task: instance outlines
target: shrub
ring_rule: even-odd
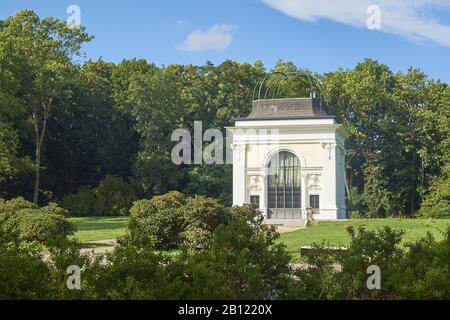
[[[67,211],[53,202],[44,207],[39,208],[38,206],[21,198],[17,198],[2,203],[0,207],[0,228],[5,236],[11,241],[35,241],[40,243],[49,244],[65,238],[69,235],[73,234],[75,230],[75,226],[66,219]]]
[[[235,215],[228,220],[228,225],[221,225],[215,230],[206,247],[201,250],[184,249],[181,253],[171,254],[157,252],[154,247],[147,244],[137,245],[132,241],[122,240],[112,254],[88,276],[84,277],[90,297],[104,299],[259,299],[284,298],[291,279],[290,258],[282,244],[276,244],[277,234],[273,228],[256,223],[253,216],[249,221]],[[253,214],[259,214],[254,209]],[[164,195],[160,200],[165,200]]]
[[[224,224],[226,221],[226,212],[225,207],[220,204],[217,200],[202,196],[198,196],[193,198],[189,198],[182,209],[183,215],[186,222],[186,227],[182,234],[183,242],[188,246],[197,248],[204,247],[207,241],[211,238],[214,231],[220,224]]]
[[[0,213],[10,213],[21,210],[22,209],[36,209],[39,207],[33,203],[26,200],[22,197],[18,197],[10,200],[8,201],[3,200],[5,199],[1,199],[0,204]]]
[[[227,225],[223,224],[217,227],[204,249],[191,251],[187,258],[189,269],[185,268],[185,276],[181,292],[189,293],[181,299],[281,299],[286,297],[286,293],[291,281],[291,268],[289,267],[290,257],[284,245],[275,243],[279,236],[273,227],[256,223],[253,215],[250,220],[231,218]]]
[[[392,286],[396,289],[393,298],[400,299],[450,299],[450,269],[449,265],[450,257],[450,225],[445,232],[445,238],[441,241],[437,243],[430,233],[425,237],[413,243],[405,244],[408,248],[403,259],[396,266],[394,275],[392,278]]]
[[[163,293],[171,286],[168,283],[171,279],[166,276],[166,269],[170,260],[166,258],[164,254],[155,252],[153,246],[149,245],[141,245],[137,246],[131,242],[127,241],[122,241],[110,255],[106,256],[102,262],[97,259],[90,268],[88,268],[84,274],[83,282],[85,291],[85,295],[91,299],[128,300],[175,299]]]
[[[150,200],[144,200],[136,201],[130,211],[130,222],[129,226],[131,239],[137,243],[142,244],[152,242],[158,249],[166,249],[179,247],[183,243],[189,247],[198,248],[204,247],[214,231],[221,224],[226,223],[228,214],[226,208],[214,199],[201,196],[187,199],[180,192],[170,192],[163,195],[154,197]]]
[[[315,244],[316,250],[306,257],[306,263],[312,267],[305,269],[297,270],[295,274],[297,279],[290,287],[288,296],[292,299],[304,298],[313,299],[450,299],[450,270],[448,264],[450,260],[450,226],[447,230],[445,239],[437,243],[430,234],[414,243],[407,244],[408,250],[403,250],[399,245],[403,232],[384,227],[374,231],[368,231],[361,227],[356,233],[352,228],[348,230],[351,240],[348,250],[344,253],[339,255],[327,248],[326,244]],[[369,265],[375,265],[379,267],[381,272],[381,289],[369,290],[365,284],[369,276],[366,272]],[[342,270],[337,272],[334,265],[337,261],[341,266]]]
[[[135,193],[131,185],[118,177],[112,176],[108,176],[103,180],[101,181],[96,191],[97,198],[94,207],[97,214],[113,216],[118,215],[127,215],[133,203],[136,198]]]
[[[360,227],[357,232],[351,227],[348,228],[348,232],[351,238],[350,246],[344,255],[339,256],[338,262],[342,264],[342,271],[338,276],[338,282],[340,285],[340,292],[337,298],[346,299],[365,299],[382,298],[392,293],[392,281],[395,281],[394,271],[395,265],[399,263],[403,257],[404,252],[399,245],[402,239],[404,232],[390,229],[392,228],[385,226],[374,231],[368,231],[364,227]],[[366,285],[367,276],[367,268],[371,265],[377,265],[382,271],[382,278],[383,282],[381,290],[369,290]]]
[[[260,211],[252,204],[245,204],[241,206],[235,206],[228,208],[227,213],[227,223],[232,220],[239,220],[248,224],[256,230],[258,230],[264,227],[265,228],[263,224],[264,218]]]
[[[51,272],[37,251],[23,245],[19,246],[15,244],[0,242],[0,300],[10,299],[9,300],[25,299],[29,300],[42,299],[47,299],[51,294],[53,287],[51,283]]]
[[[446,218],[450,217],[450,164],[446,164],[446,166],[444,167],[442,175],[432,181],[428,194],[426,195],[419,212],[419,215],[426,217],[437,218]]]
[[[58,241],[53,247],[46,248],[46,257],[44,260],[41,251],[43,247],[35,243],[15,243],[0,241],[0,290],[0,299],[16,300],[21,299],[41,300],[54,299],[74,299],[89,298],[84,284],[88,285],[82,280],[82,290],[68,290],[66,286],[67,274],[67,268],[71,265],[76,265],[83,269],[82,279],[92,273],[95,257],[80,254],[80,245],[76,242],[63,239],[62,241]]]
[[[64,197],[62,206],[69,211],[70,216],[87,216],[95,214],[96,199],[96,195],[94,190],[87,188],[82,188],[78,193],[74,194],[70,194]]]
[[[136,244],[145,245],[150,243],[159,249],[169,249],[176,248],[179,244],[179,236],[184,226],[184,222],[182,208],[185,202],[184,196],[178,192],[170,192],[164,195],[156,196],[149,200],[140,200],[135,202],[130,210],[130,218],[129,227],[131,240]]]

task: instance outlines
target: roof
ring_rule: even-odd
[[[253,120],[286,119],[298,119],[305,118],[303,119],[324,118],[335,118],[324,111],[326,107],[320,98],[284,98],[282,99],[266,99],[254,100],[252,103],[252,110],[249,116],[246,118],[235,120]]]

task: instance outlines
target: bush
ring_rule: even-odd
[[[127,215],[136,197],[135,193],[131,185],[118,177],[112,176],[108,176],[103,180],[101,181],[96,191],[96,197],[97,197],[94,208],[97,215],[98,214],[111,216],[122,215]]]
[[[120,243],[111,254],[105,257],[103,261],[97,259],[89,269],[84,273],[83,288],[85,296],[90,299],[125,300],[143,300],[166,299],[175,299],[164,293],[169,290],[171,280],[166,274],[166,269],[170,261],[164,254],[155,252],[153,246],[147,245],[138,246],[128,241],[121,241]]]
[[[225,207],[220,204],[217,200],[202,196],[198,196],[193,198],[189,198],[182,209],[182,213],[186,223],[186,227],[181,236],[183,238],[183,242],[190,247],[200,248],[205,246],[207,241],[211,238],[214,231],[220,224],[224,224],[226,221],[226,212]]]
[[[439,218],[446,218],[450,217],[450,164],[446,164],[444,168],[441,176],[432,181],[428,194],[426,195],[421,207],[419,214],[424,217]]]
[[[290,286],[288,296],[292,299],[304,298],[313,299],[450,299],[450,270],[448,264],[450,260],[450,226],[447,230],[445,239],[439,242],[435,241],[430,234],[414,243],[407,244],[408,250],[404,250],[399,245],[401,241],[403,232],[393,230],[388,227],[380,228],[375,231],[367,231],[362,227],[356,232],[351,227],[348,231],[351,237],[351,242],[346,252],[338,255],[325,244],[315,244],[316,250],[306,257],[306,263],[312,267],[295,271],[297,282]],[[381,289],[369,290],[365,284],[369,276],[366,272],[370,265],[375,265],[379,267],[381,272]],[[336,273],[335,266],[336,261],[341,265],[342,271]]]
[[[404,231],[396,231],[386,226],[375,231],[368,231],[364,227],[360,227],[357,232],[351,227],[348,228],[348,232],[351,238],[350,246],[346,253],[340,256],[338,260],[342,266],[342,271],[338,276],[338,281],[341,291],[338,298],[345,299],[365,299],[382,298],[391,293],[393,288],[390,286],[391,279],[395,281],[394,268],[403,257],[404,252],[399,245],[402,239]],[[366,285],[367,276],[367,268],[371,265],[377,265],[382,271],[382,278],[383,282],[381,290],[369,290]]]
[[[84,278],[89,292],[89,297],[101,299],[263,299],[284,298],[291,279],[290,258],[282,244],[276,244],[277,234],[273,228],[255,222],[257,213],[254,209],[253,214],[249,221],[237,216],[230,217],[227,225],[221,225],[216,229],[205,248],[201,250],[184,249],[181,253],[170,254],[157,252],[154,247],[147,244],[137,245],[131,241],[123,240],[111,255],[106,257],[106,261],[95,268],[94,272]],[[157,198],[165,202],[165,196]],[[250,212],[247,206],[246,213]],[[236,212],[241,209],[234,208]]]
[[[5,299],[16,300],[18,299],[23,300],[48,299],[51,293],[54,288],[51,283],[51,272],[37,251],[25,246],[19,246],[11,243],[7,244],[0,241],[0,300],[7,300]]]
[[[68,195],[63,198],[63,202],[62,206],[69,211],[70,216],[87,216],[95,214],[96,199],[96,195],[94,190],[87,188],[83,188],[77,193]]]
[[[227,225],[220,225],[216,230],[206,249],[197,252],[193,257],[195,264],[202,265],[215,273],[219,273],[223,282],[221,292],[227,293],[225,297],[216,296],[216,298],[241,299],[282,299],[286,297],[287,289],[291,281],[291,270],[289,266],[290,258],[285,246],[276,242],[279,236],[274,227],[270,227],[259,222],[259,212],[253,209],[253,215],[246,219],[236,216],[232,217]],[[235,212],[240,211],[249,212],[250,207],[235,207]]]
[[[184,196],[178,192],[170,192],[164,195],[154,197],[150,200],[141,200],[134,202],[133,206],[130,210],[130,218],[129,227],[131,239],[135,244],[146,245],[150,243],[159,249],[172,249],[177,247],[180,242],[180,234],[184,227],[184,221],[182,209],[185,203]]]
[[[430,234],[414,243],[405,244],[408,248],[402,261],[396,265],[396,271],[392,278],[392,287],[396,287],[394,299],[441,299],[446,300],[450,299],[450,269],[449,265],[450,257],[450,225],[446,230],[444,240],[437,242]]]
[[[46,249],[46,257],[44,260],[41,251],[43,247],[35,243],[15,243],[0,241],[0,290],[0,299],[17,300],[21,299],[34,300],[74,299],[89,298],[84,283],[83,278],[93,273],[94,257],[80,254],[80,245],[76,242],[62,239],[62,241],[58,241],[55,245]],[[67,268],[71,265],[76,265],[83,269],[82,278],[82,290],[68,290],[66,285],[67,275]]]
[[[170,192],[163,195],[154,197],[150,200],[144,200],[136,201],[130,211],[130,222],[129,226],[131,239],[136,243],[146,244],[150,242],[160,249],[171,249],[176,248],[183,244],[189,247],[198,248],[204,247],[211,238],[214,231],[220,224],[226,223],[228,214],[226,208],[214,199],[201,196],[192,198],[185,198],[184,195],[178,192]]]
[[[0,204],[0,228],[9,241],[34,241],[46,244],[50,244],[65,238],[69,235],[73,234],[75,230],[75,226],[66,219],[67,211],[53,202],[44,207],[40,208],[36,205],[21,198],[17,198],[9,201],[5,201]]]

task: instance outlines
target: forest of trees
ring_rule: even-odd
[[[174,64],[160,67],[145,60],[127,59],[119,63],[85,60],[80,48],[93,38],[82,28],[69,28],[65,22],[50,18],[41,19],[28,9],[0,22],[0,198],[8,199],[20,196],[41,204],[54,201],[73,208],[79,206],[79,214],[113,214],[102,205],[101,197],[114,197],[126,207],[135,200],[175,190],[191,195],[204,195],[216,198],[226,205],[231,201],[231,167],[227,165],[173,165],[170,154],[175,142],[171,142],[171,133],[177,128],[193,128],[194,121],[203,121],[203,129],[225,127],[233,124],[233,118],[244,117],[250,112],[253,88],[268,71],[259,60],[252,64],[226,61],[217,66],[207,62],[201,66]],[[428,77],[422,71],[412,67],[405,73],[394,73],[388,66],[367,58],[350,70],[341,69],[316,76],[320,79],[329,109],[351,134],[347,142],[346,171],[347,206],[354,216],[382,216],[423,214],[436,217],[450,214],[450,85]],[[309,90],[304,79],[291,78],[282,85],[285,96],[302,96]],[[292,63],[280,60],[273,70],[294,71],[299,69]],[[114,214],[126,214],[127,210],[117,210]]]

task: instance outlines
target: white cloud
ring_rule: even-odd
[[[261,0],[266,4],[273,8],[290,16],[304,21],[313,22],[323,19],[331,20],[351,26],[365,28],[369,14],[365,12],[370,5],[378,5],[381,10],[381,29],[378,31],[400,35],[414,41],[423,42],[429,41],[444,46],[450,46],[450,25],[446,25],[439,22],[437,18],[430,16],[431,9],[438,9],[450,11],[450,0]]]
[[[180,50],[191,52],[209,51],[213,51],[219,53],[223,52],[232,42],[232,34],[237,28],[237,26],[226,24],[222,24],[220,25],[216,24],[211,27],[205,31],[201,30],[196,30],[190,34],[182,44],[176,47]]]

